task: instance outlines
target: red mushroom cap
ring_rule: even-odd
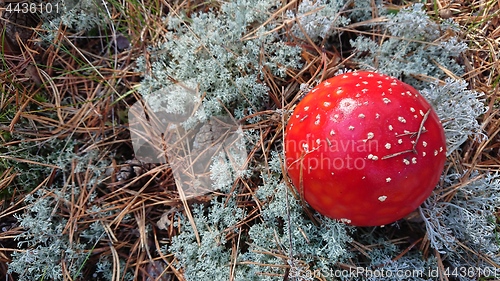
[[[446,142],[443,128],[437,115],[425,98],[414,88],[392,77],[372,72],[360,71],[338,75],[323,82],[311,90],[297,105],[287,125],[285,139],[285,151],[287,170],[293,184],[310,206],[325,216],[358,226],[373,226],[391,223],[404,217],[416,209],[431,193],[437,184],[443,169],[446,158]]]

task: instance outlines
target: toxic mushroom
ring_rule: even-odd
[[[425,98],[414,88],[392,77],[372,72],[360,71],[342,74],[326,80],[314,88],[298,103],[287,125],[285,139],[285,152],[288,175],[299,193],[311,207],[325,216],[358,226],[371,226],[384,225],[401,219],[416,209],[431,193],[437,184],[443,169],[446,157],[446,142],[443,128],[437,115]]]

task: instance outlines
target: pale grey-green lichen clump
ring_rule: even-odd
[[[9,146],[7,155],[13,155],[31,161],[59,167],[55,181],[50,185],[40,185],[39,179],[46,179],[52,171],[51,167],[12,161],[11,166],[20,173],[26,175],[19,177],[19,184],[28,192],[36,188],[34,192],[27,195],[24,200],[26,207],[23,211],[14,215],[19,225],[25,230],[16,237],[18,248],[24,250],[12,253],[12,260],[9,264],[8,272],[17,274],[19,280],[68,280],[63,272],[69,272],[72,278],[78,278],[82,272],[82,267],[91,253],[93,248],[104,236],[105,231],[100,219],[114,214],[101,209],[96,200],[97,196],[95,185],[99,183],[109,162],[102,160],[96,160],[97,154],[93,151],[80,155],[74,152],[77,143],[72,141],[53,139],[45,142],[31,143],[22,143],[17,147]],[[60,215],[62,210],[72,209],[71,202],[83,192],[93,191],[88,194],[88,213],[97,221],[89,224],[87,228],[74,234],[71,240],[67,227],[68,220]],[[67,181],[74,173],[86,173],[90,176],[83,186],[74,181]],[[111,280],[111,269],[103,273],[95,273],[106,280]]]
[[[151,48],[151,69],[146,69],[145,58],[139,58],[138,69],[147,73],[141,84],[140,93],[150,104],[164,105],[166,97],[154,93],[175,83],[184,84],[189,83],[188,87],[198,92],[198,98],[203,97],[203,105],[206,116],[199,116],[199,121],[204,121],[207,117],[225,113],[224,107],[229,108],[237,119],[261,110],[266,102],[269,89],[264,82],[266,71],[284,78],[287,69],[299,67],[300,49],[296,46],[288,45],[282,41],[283,37],[272,30],[278,26],[274,20],[264,25],[279,2],[266,0],[223,2],[218,12],[196,13],[188,20],[183,14],[172,14],[164,20],[168,30],[164,41]],[[170,95],[184,94],[174,92]]]
[[[500,203],[500,174],[496,173],[490,174],[486,173],[481,175],[474,170],[468,177],[460,174],[451,172],[443,178],[446,185],[436,191],[419,209],[425,223],[431,246],[445,256],[452,268],[468,267],[472,263],[475,268],[492,269],[491,262],[499,263],[500,244],[498,238],[498,226],[496,222],[498,207]],[[446,188],[460,184],[465,183],[457,191],[451,202],[442,202],[439,198]],[[477,275],[466,276],[460,275],[458,280],[477,280]],[[479,252],[490,260],[490,262],[476,255],[471,255],[469,249]],[[491,271],[491,276],[499,276],[498,268]]]
[[[333,35],[338,33],[335,27],[348,25],[350,22],[350,18],[346,17],[340,12],[346,9],[344,1],[330,1],[318,0],[314,1],[308,0],[303,0],[298,6],[297,11],[287,10],[286,14],[289,20],[293,20],[291,31],[293,35],[306,41],[308,37],[315,41],[328,38]]]
[[[387,20],[378,24],[385,30],[381,33],[387,36],[381,36],[378,41],[362,35],[351,41],[351,45],[356,48],[358,54],[356,59],[360,64],[361,68],[375,69],[382,73],[402,78],[404,82],[410,83],[419,90],[428,85],[411,76],[418,75],[425,77],[432,77],[440,79],[447,77],[442,68],[447,69],[459,77],[463,72],[463,68],[457,61],[458,56],[467,49],[467,45],[463,42],[458,41],[457,37],[441,38],[441,32],[450,30],[455,27],[448,22],[438,24],[429,18],[424,10],[422,4],[415,4],[394,14],[386,14]]]
[[[58,0],[44,1],[36,0],[32,3],[42,3],[45,5],[40,7],[40,16],[43,20],[43,29],[51,31],[58,30],[60,24],[61,24],[77,31],[89,30],[97,26],[105,24],[111,16],[112,6],[112,2],[104,0]],[[56,34],[54,33],[48,36],[51,37]]]
[[[468,84],[463,80],[457,80],[446,77],[444,86],[437,83],[431,84],[429,87],[422,90],[421,94],[427,98],[431,103],[442,121],[442,124],[445,130],[447,145],[447,156],[456,150],[470,137],[479,140],[484,139],[486,136],[482,130],[477,118],[486,112],[487,108],[485,104],[484,94],[468,89]]]

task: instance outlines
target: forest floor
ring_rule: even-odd
[[[68,243],[91,245],[76,265],[63,257],[60,261],[62,280],[91,280],[103,256],[110,257],[112,280],[121,280],[126,270],[137,280],[185,280],[182,271],[175,266],[175,257],[164,253],[162,248],[181,231],[172,214],[187,209],[195,203],[208,204],[214,195],[204,195],[188,200],[176,191],[171,168],[166,164],[147,164],[135,159],[128,124],[128,108],[141,98],[137,90],[146,73],[137,70],[136,59],[152,54],[150,47],[161,41],[168,32],[161,19],[169,14],[184,12],[186,17],[193,13],[217,7],[216,1],[177,1],[173,3],[157,0],[134,1],[128,0],[116,2],[106,10],[107,25],[84,31],[76,31],[60,25],[58,30],[52,32],[48,44],[42,40],[45,31],[38,18],[20,13],[3,11],[1,22],[0,126],[0,275],[9,280],[17,280],[19,272],[8,271],[13,255],[37,250],[37,244],[19,243],[29,226],[20,224],[19,217],[32,214],[37,200],[45,204],[55,204],[48,212],[46,222],[30,222],[38,227],[60,223],[60,231]],[[481,140],[468,139],[449,159],[462,170],[495,171],[500,170],[500,86],[500,2],[480,0],[460,1],[436,0],[425,5],[429,17],[437,19],[450,18],[463,28],[458,36],[470,47],[459,59],[466,72],[460,77],[448,72],[450,77],[464,79],[471,89],[485,94],[484,101],[489,108],[480,118],[481,129],[488,138]],[[303,69],[287,71],[291,80],[306,83],[322,69],[325,76],[344,68],[356,68],[349,51],[329,50],[308,41],[302,52]],[[418,248],[424,256],[435,255],[422,229],[420,237],[409,242],[400,236],[393,236],[389,225],[386,231],[388,240],[403,245],[399,258],[412,248]],[[256,112],[253,116],[266,115],[288,101],[281,94],[282,78],[268,75],[265,82],[275,86],[269,95],[269,112]],[[279,117],[272,115],[266,122],[248,125],[246,129],[261,130],[267,140],[279,138],[284,125]],[[342,30],[345,38],[352,38],[360,34],[382,35],[376,25],[346,25]],[[100,238],[82,241],[86,230],[91,229],[97,221],[105,231]],[[253,198],[247,194],[238,204],[248,206],[248,214],[258,213],[259,204],[244,201]],[[384,1],[384,5],[395,10],[408,6],[409,1]],[[373,247],[352,242],[351,247],[360,254],[368,251]],[[39,191],[54,184],[60,185],[60,193]],[[248,179],[248,192],[253,193],[258,182]],[[92,204],[99,204],[99,216],[91,212]],[[249,157],[268,154],[250,150]],[[290,8],[298,1],[285,1]],[[374,16],[371,23],[385,20]],[[163,227],[157,227],[157,221],[163,221]],[[249,220],[237,225],[243,228]],[[239,238],[227,235],[228,240]],[[500,266],[492,261],[490,266]],[[8,1],[1,1],[4,8]],[[377,7],[372,7],[375,16]],[[425,80],[429,77],[414,77]],[[261,149],[266,149],[264,140]]]

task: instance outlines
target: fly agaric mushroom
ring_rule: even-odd
[[[288,175],[296,189],[309,205],[323,215],[355,226],[374,226],[388,224],[403,218],[413,211],[429,196],[436,185],[443,170],[446,157],[446,142],[443,128],[437,115],[428,102],[412,87],[392,77],[368,71],[360,71],[342,74],[326,80],[314,88],[298,103],[287,125],[285,139],[285,152]]]

